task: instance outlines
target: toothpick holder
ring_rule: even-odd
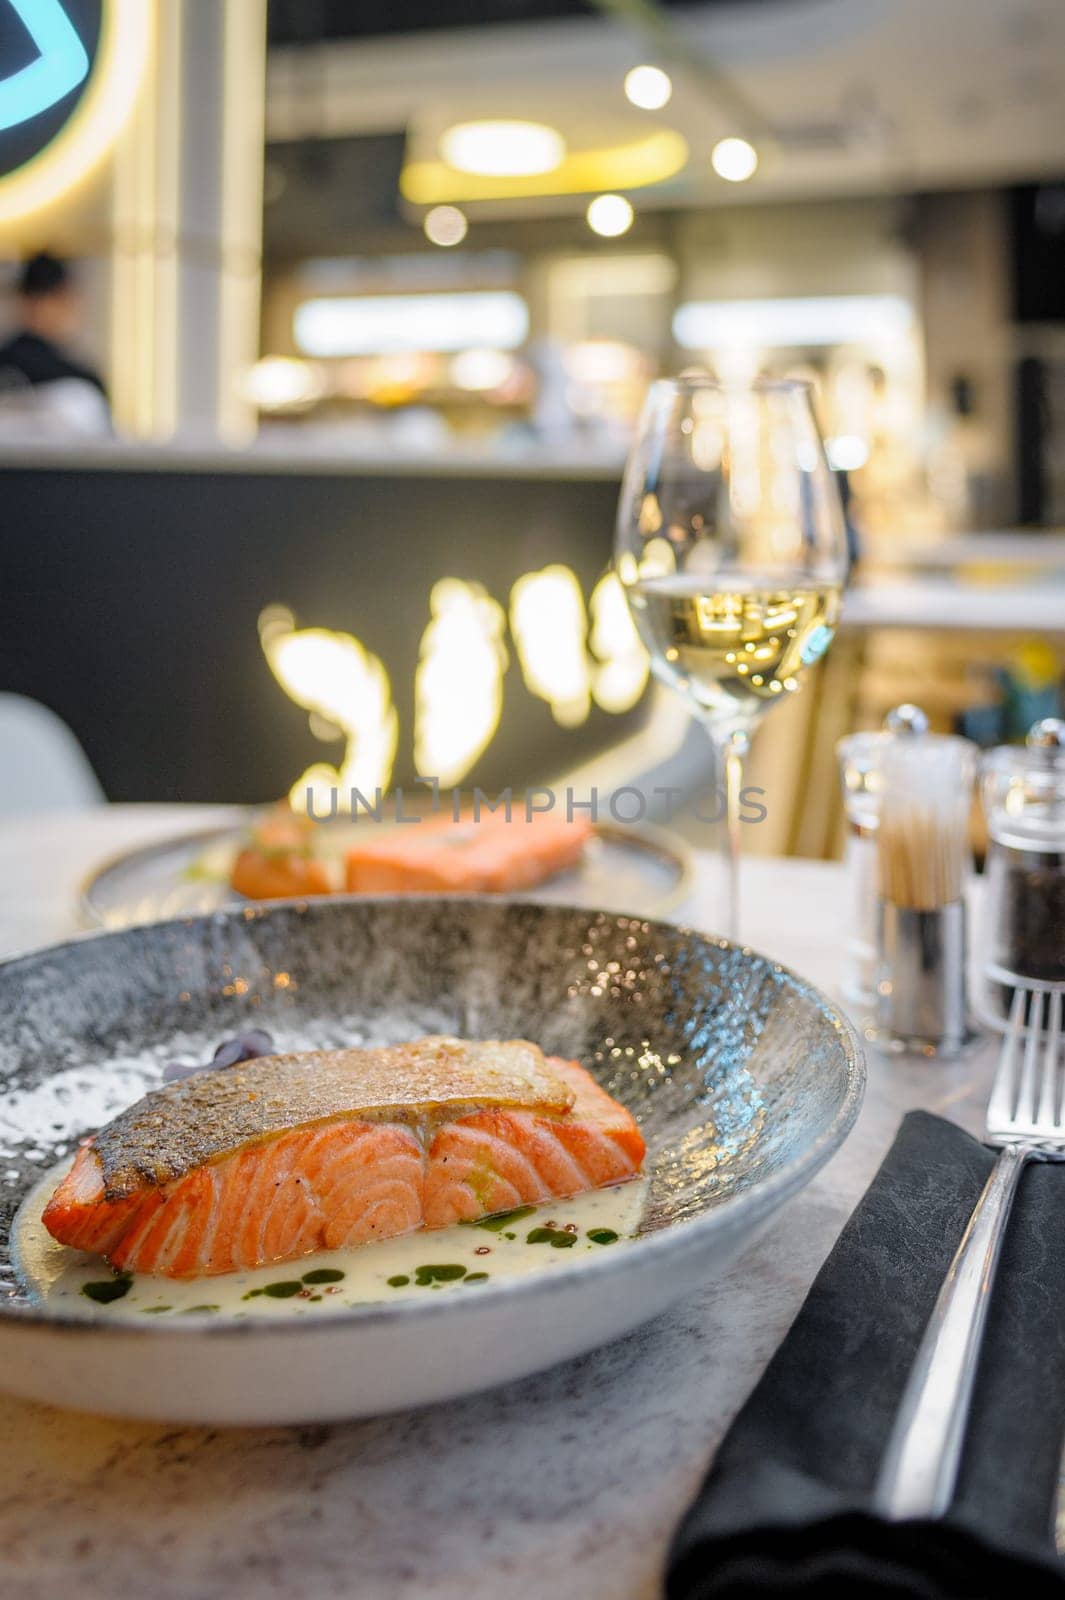
[[[866,1021],[865,1036],[885,1052],[947,1059],[961,1055],[979,1038],[969,1024],[967,998],[967,941],[965,887],[971,868],[968,829],[975,761],[975,747],[959,738],[926,734],[919,740],[892,740],[881,747],[878,760],[881,802],[877,841],[877,947],[872,1014]]]
[[[912,1053],[945,1059],[963,1054],[978,1038],[968,1026],[966,984],[967,950],[966,908],[963,900],[930,910],[899,906],[881,898],[878,904],[878,957],[875,978],[875,1010],[868,1036],[889,1053]]]

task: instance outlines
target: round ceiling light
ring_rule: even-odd
[[[464,214],[459,208],[444,204],[432,208],[425,216],[423,226],[426,237],[431,243],[445,248],[454,246],[462,242],[468,232],[468,223]]]
[[[624,91],[629,101],[640,109],[657,110],[665,106],[671,98],[673,86],[669,75],[661,68],[651,65],[641,65],[631,69],[624,79]]]
[[[716,143],[711,154],[711,163],[717,175],[729,182],[743,182],[752,177],[758,165],[758,155],[753,145],[743,138],[727,137]]]
[[[440,151],[445,161],[456,170],[481,176],[515,177],[546,173],[559,166],[566,155],[565,141],[558,131],[544,124],[521,121],[485,121],[459,124],[448,129],[441,138]]]
[[[589,226],[596,233],[604,237],[616,237],[625,233],[631,226],[634,219],[634,211],[629,201],[622,196],[613,194],[603,194],[592,200],[587,209],[586,215]]]

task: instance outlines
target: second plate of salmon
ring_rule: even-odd
[[[449,899],[281,903],[83,939],[0,967],[0,1384],[25,1397],[116,1415],[218,1424],[332,1420],[450,1398],[530,1373],[623,1334],[723,1267],[824,1162],[848,1132],[860,1102],[864,1070],[853,1033],[828,999],[776,963],[717,939],[642,919],[561,907]]]

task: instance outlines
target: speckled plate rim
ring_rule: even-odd
[[[751,1234],[760,1222],[808,1183],[849,1135],[861,1107],[866,1083],[866,1055],[853,1024],[828,996],[789,967],[748,946],[682,924],[642,918],[649,932],[694,939],[762,961],[814,1004],[837,1031],[844,1060],[845,1082],[840,1106],[824,1130],[777,1171],[693,1217],[627,1241],[624,1250],[562,1263],[549,1274],[535,1273],[482,1286],[475,1298],[443,1296],[438,1300],[409,1300],[344,1309],[314,1323],[289,1319],[220,1322],[210,1317],[190,1315],[162,1327],[51,1312],[0,1303],[0,1331],[6,1324],[95,1337],[103,1332],[139,1340],[195,1339],[207,1334],[213,1339],[260,1339],[277,1334],[314,1336],[333,1331],[437,1317],[475,1318],[482,1307],[536,1298],[578,1283],[601,1282],[668,1257],[698,1253],[706,1236],[742,1231]],[[275,908],[305,913],[315,905],[355,897],[363,904],[392,904],[410,899],[401,895],[280,900],[155,923],[151,927],[193,928],[238,919],[243,922],[269,917]],[[90,931],[0,962],[0,979],[20,967],[73,946],[120,937],[128,930]],[[627,914],[553,903],[541,909],[585,917]],[[442,896],[420,897],[456,905],[483,906],[486,897]],[[493,905],[529,904],[492,898]]]
[[[175,834],[110,854],[92,866],[77,883],[76,898],[78,920],[90,931],[123,931],[107,927],[93,901],[94,886],[109,873],[144,858],[188,846],[203,850],[224,842],[269,808],[249,808],[245,819]],[[626,843],[669,863],[676,872],[676,882],[667,890],[653,897],[650,908],[654,916],[660,917],[684,903],[693,890],[695,878],[694,856],[691,846],[672,831],[650,822],[624,824],[611,821],[596,821],[593,831],[604,839]],[[333,901],[366,901],[384,896],[337,891],[321,898]],[[233,907],[283,902],[253,902],[232,889]],[[514,896],[487,894],[481,897],[495,904],[507,903]],[[535,886],[522,898],[521,903],[537,903]],[[177,918],[161,918],[143,923],[131,923],[126,926],[150,926]],[[547,902],[563,908],[567,902]],[[441,894],[424,898],[446,898]]]

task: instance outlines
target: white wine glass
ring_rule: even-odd
[[[725,800],[725,900],[722,932],[738,938],[740,809],[744,762],[756,722],[774,705],[786,701],[799,687],[805,671],[823,656],[833,637],[849,566],[845,522],[837,483],[827,461],[807,382],[785,379],[733,384],[698,375],[657,382],[650,389],[627,465],[619,504],[614,562],[657,679],[680,693],[708,729],[717,753]]]

